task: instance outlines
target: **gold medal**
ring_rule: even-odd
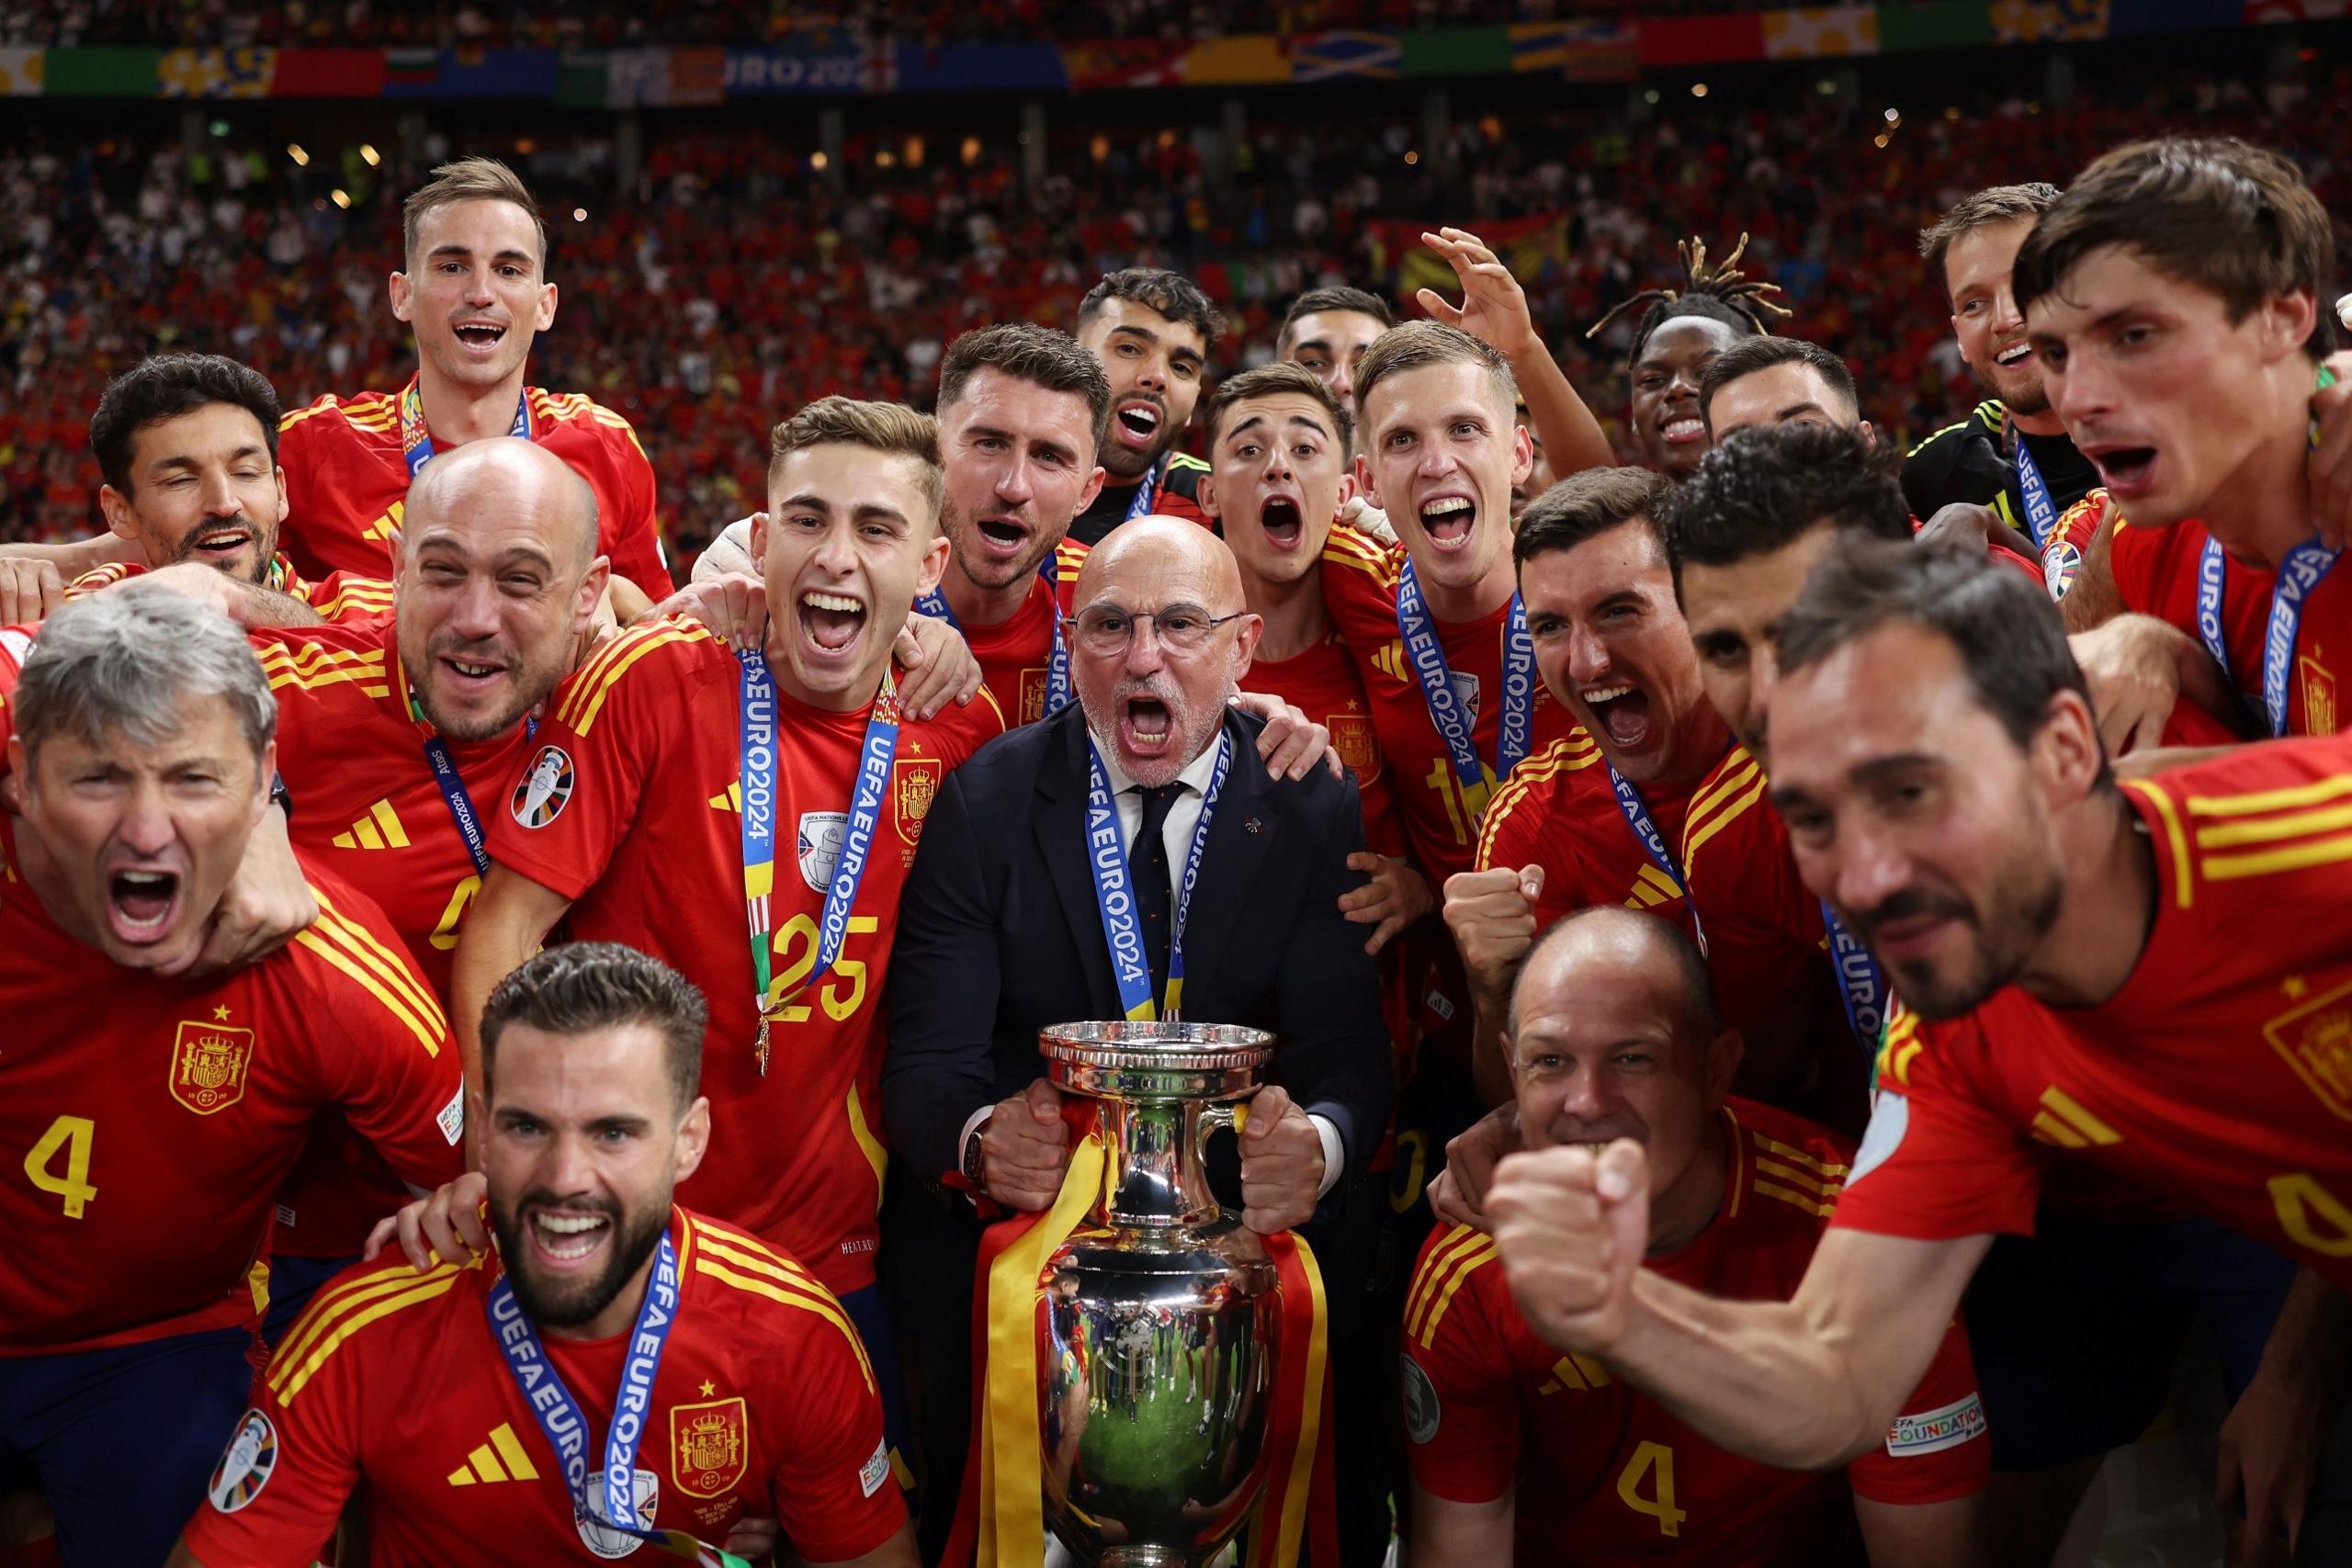
[[[768,1021],[763,1017],[760,1021],[754,1043],[755,1060],[758,1075],[764,1078],[768,1069],[770,1055],[770,1032]]]

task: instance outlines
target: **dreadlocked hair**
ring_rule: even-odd
[[[1781,292],[1778,284],[1747,277],[1737,266],[1750,238],[1744,231],[1727,256],[1711,265],[1705,242],[1697,237],[1677,243],[1686,278],[1683,289],[1661,288],[1641,291],[1611,309],[1586,334],[1595,338],[1628,311],[1645,306],[1627,359],[1636,359],[1648,337],[1667,321],[1688,316],[1716,320],[1742,335],[1772,335],[1766,316],[1790,317],[1793,312],[1765,296]]]

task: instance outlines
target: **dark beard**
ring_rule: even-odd
[[[2036,948],[2055,923],[2063,898],[2063,879],[2053,871],[2024,891],[2013,884],[1997,888],[1989,919],[1981,919],[1965,904],[1908,890],[1895,896],[1854,926],[1866,942],[1874,924],[1922,912],[1942,913],[1966,921],[1975,933],[1973,971],[1951,983],[1940,983],[1932,973],[1890,964],[1895,992],[1913,1011],[1931,1020],[1951,1020],[1972,1012],[2018,976]]]
[[[520,1220],[520,1211],[535,1204],[551,1206],[559,1201],[554,1194],[537,1191],[526,1195],[512,1211],[492,1202],[492,1223],[516,1298],[534,1323],[543,1327],[564,1329],[586,1324],[606,1309],[655,1250],[671,1217],[668,1201],[650,1206],[634,1223],[609,1201],[576,1202],[571,1206],[605,1213],[612,1218],[615,1231],[604,1269],[589,1282],[558,1293],[546,1288],[533,1271],[531,1242]]]

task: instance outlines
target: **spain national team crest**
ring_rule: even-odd
[[[1380,776],[1381,756],[1369,717],[1358,712],[1329,715],[1326,720],[1332,748],[1356,776],[1359,785],[1369,785]]]
[[[1045,667],[1033,667],[1021,670],[1019,677],[1019,723],[1023,725],[1037,722],[1046,716],[1045,708],[1049,684],[1049,671]]]
[[[250,1029],[232,1027],[218,1020],[204,1021],[183,1021],[178,1024],[175,1039],[169,1082],[170,1095],[189,1111],[207,1117],[237,1103],[243,1096],[254,1047],[254,1033]]]
[[[2303,723],[2298,733],[2316,737],[2333,736],[2337,733],[2336,682],[2332,673],[2312,655],[2304,655],[2298,658],[2303,709]]]
[[[736,1398],[673,1406],[670,1413],[670,1448],[673,1483],[682,1492],[693,1496],[714,1499],[740,1483],[748,1464],[748,1421],[744,1398]]]
[[[911,846],[918,842],[922,826],[944,779],[944,768],[940,759],[924,757],[899,758],[893,762],[892,816],[898,833],[905,843]]]
[[[2352,1122],[2352,983],[2347,983],[2307,1001],[2264,1025],[2264,1032],[2272,1046],[2311,1089],[2337,1117]]]
[[[550,824],[560,814],[574,792],[575,773],[572,761],[563,749],[551,744],[542,746],[523,780],[516,784],[509,805],[514,818],[526,829],[539,829]]]

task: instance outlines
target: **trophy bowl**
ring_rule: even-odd
[[[1038,1304],[1045,1508],[1049,1528],[1081,1562],[1116,1568],[1174,1568],[1208,1562],[1239,1530],[1263,1485],[1261,1453],[1273,1385],[1277,1273],[1261,1243],[1210,1194],[1200,1147],[1214,1128],[1237,1124],[1236,1103],[1252,1093],[1275,1041],[1265,1032],[1228,1025],[1118,1021],[1067,1023],[1041,1031],[1040,1045],[1057,1089],[1095,1099],[1107,1156],[1103,1187],[1088,1214],[1041,1270]]]

